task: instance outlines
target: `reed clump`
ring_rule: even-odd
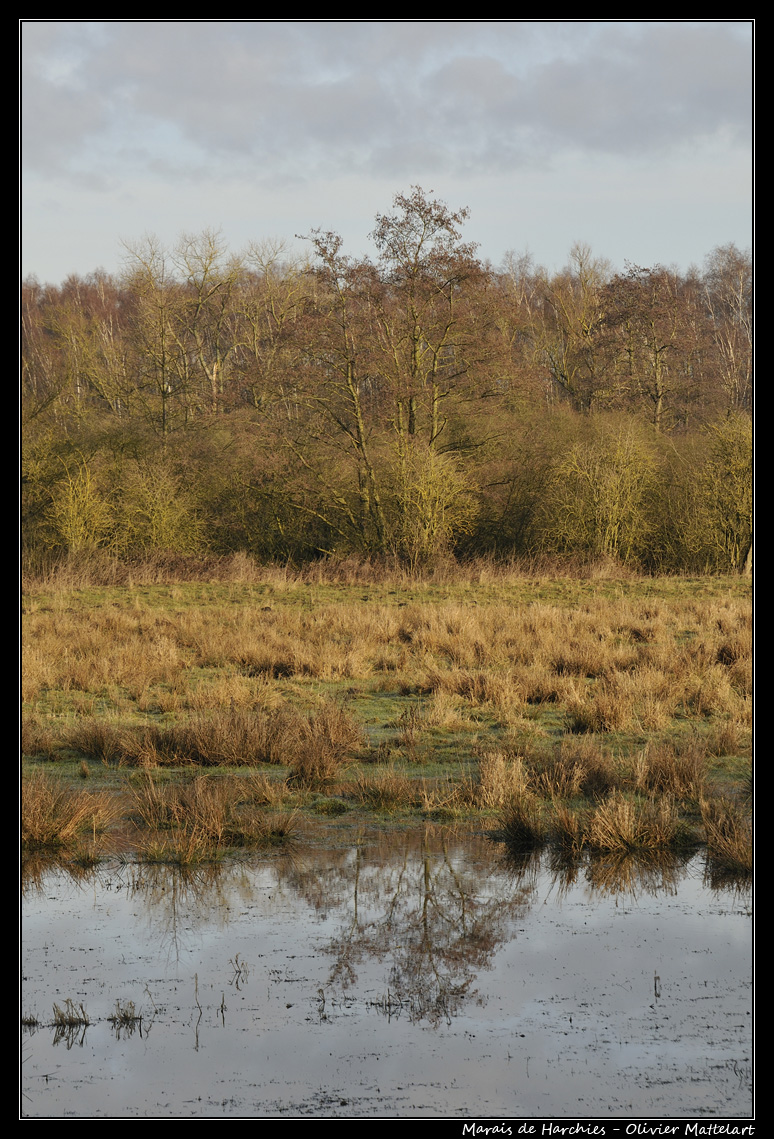
[[[72,1029],[80,1027],[87,1027],[91,1024],[83,1003],[76,1004],[72,999],[67,999],[63,1008],[54,1002],[53,1009],[53,1025],[58,1029]]]

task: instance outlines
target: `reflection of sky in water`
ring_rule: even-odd
[[[24,1009],[46,1021],[54,1002],[83,1001],[92,1020],[82,1048],[52,1047],[48,1028],[25,1037],[31,1114],[110,1114],[122,1104],[136,1114],[272,1115],[301,1105],[312,1114],[348,1114],[324,1098],[330,1091],[349,1099],[349,1115],[473,1112],[516,1116],[641,1109],[651,1115],[749,1112],[750,970],[749,895],[706,889],[700,858],[670,877],[667,890],[655,890],[653,874],[644,874],[645,889],[591,890],[582,867],[568,886],[534,863],[520,878],[501,866],[501,849],[477,840],[448,840],[402,835],[347,851],[306,850],[268,863],[196,871],[187,880],[168,868],[106,867],[79,884],[60,871],[49,873],[24,897]],[[149,1034],[117,1041],[107,1020],[117,1001],[133,1000],[148,1022],[158,1006]],[[239,984],[232,963],[237,953],[250,972]],[[40,1079],[53,1065],[59,1074],[55,1086]]]

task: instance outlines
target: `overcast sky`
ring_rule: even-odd
[[[341,233],[351,254],[373,253],[368,237],[377,212],[389,212],[394,194],[418,184],[455,207],[471,207],[465,234],[496,265],[507,251],[529,251],[548,268],[561,268],[574,241],[582,240],[614,263],[698,265],[716,244],[751,245],[752,21],[100,21],[22,21],[21,26],[22,86],[22,273],[54,282],[101,267],[115,273],[121,266],[122,244],[152,232],[169,244],[181,233],[220,228],[235,251],[251,240],[280,237],[297,249],[294,235],[319,227]]]

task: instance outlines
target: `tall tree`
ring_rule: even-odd
[[[639,402],[647,409],[650,420],[657,431],[672,427],[680,419],[689,398],[690,374],[684,365],[688,347],[687,328],[680,279],[676,273],[661,266],[646,269],[631,264],[625,273],[615,276],[606,290],[607,325],[617,346],[618,370],[633,402]]]
[[[372,289],[373,267],[367,262],[356,262],[342,253],[342,237],[330,231],[314,230],[305,238],[311,242],[317,260],[314,271],[315,293],[307,321],[298,331],[310,368],[306,388],[306,402],[312,414],[301,426],[304,440],[314,439],[337,458],[344,457],[354,470],[357,489],[354,503],[347,489],[335,487],[330,457],[322,468],[314,463],[300,438],[291,444],[297,457],[321,487],[325,487],[332,509],[324,519],[340,534],[355,539],[362,550],[385,551],[387,533],[382,490],[374,453],[373,426],[368,415],[369,375],[368,362],[369,338],[363,321],[368,309],[367,298]]]
[[[436,448],[448,423],[443,410],[445,402],[469,374],[474,345],[463,318],[465,312],[463,294],[465,287],[481,277],[481,267],[475,256],[476,245],[462,242],[460,228],[469,215],[467,207],[452,212],[442,201],[430,198],[416,185],[410,195],[396,194],[393,213],[377,215],[372,237],[377,248],[382,275],[375,305],[381,352],[380,370],[393,393],[395,429],[401,441],[421,434],[429,447]]]
[[[588,412],[601,400],[605,406],[610,404],[609,378],[602,366],[599,335],[603,325],[605,313],[603,291],[610,274],[609,262],[593,257],[589,246],[576,242],[570,252],[570,263],[563,272],[551,278],[544,276],[541,282],[542,303],[535,324],[536,349],[539,363],[546,368],[555,388],[569,398],[572,408]]]
[[[206,229],[199,235],[183,235],[177,244],[174,259],[185,287],[182,293],[180,307],[176,315],[180,328],[179,335],[182,342],[187,342],[204,381],[203,402],[213,414],[221,411],[227,382],[226,370],[237,345],[235,298],[243,271],[243,263],[238,256],[229,256],[221,234]]]
[[[706,259],[704,279],[706,300],[709,312],[714,343],[718,354],[723,387],[729,412],[749,410],[752,399],[752,263],[749,253],[740,251],[734,244],[716,247]]]
[[[190,399],[192,384],[192,357],[181,337],[181,315],[185,300],[180,284],[174,273],[174,262],[156,237],[148,234],[141,242],[125,245],[127,253],[124,282],[129,298],[128,322],[132,348],[135,383],[135,397],[147,422],[164,438],[172,431],[187,424],[194,412]]]

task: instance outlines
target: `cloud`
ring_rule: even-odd
[[[340,231],[351,251],[366,252],[375,211],[387,208],[394,192],[418,183],[453,204],[473,207],[468,233],[494,261],[507,249],[531,245],[540,259],[559,265],[578,236],[617,260],[691,262],[721,242],[750,243],[751,23],[699,21],[118,21],[22,21],[23,269],[52,280],[114,261],[117,238],[153,230],[172,242],[180,230],[222,225],[233,245],[273,233],[286,237],[320,225]]]
[[[67,171],[117,153],[122,135],[134,138],[134,160],[157,168],[178,144],[183,161],[252,163],[263,170],[312,178],[353,164],[363,172],[404,178],[424,156],[425,168],[497,170],[533,165],[557,150],[576,149],[622,155],[656,153],[723,133],[731,142],[745,142],[749,129],[750,54],[743,25],[684,22],[632,24],[501,22],[345,22],[122,21],[104,24],[58,23],[28,24],[23,33],[24,160],[35,170]]]

